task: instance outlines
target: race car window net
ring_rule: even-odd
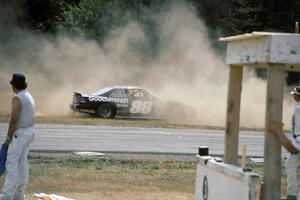
[[[109,97],[116,98],[124,98],[124,96],[122,90],[118,89],[119,90],[114,90],[109,96]]]

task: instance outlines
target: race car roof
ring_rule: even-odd
[[[99,90],[95,92],[91,93],[91,95],[100,95],[105,93],[113,89],[140,89],[144,90],[148,92],[154,96],[159,97],[156,94],[151,91],[147,89],[135,86],[128,86],[122,85],[124,86],[109,86]]]

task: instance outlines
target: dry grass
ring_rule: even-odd
[[[27,189],[27,199],[33,199],[32,194],[41,192],[49,194],[54,193],[79,200],[120,199],[126,200],[157,199],[165,200],[170,199],[194,199],[194,193],[195,171],[194,163],[190,161],[164,161],[130,160],[123,160],[104,157],[105,158],[95,158],[89,159],[73,157],[62,157],[56,158],[55,157],[30,157],[30,180]],[[3,178],[1,178],[1,186],[3,182]]]
[[[195,162],[190,160],[160,160],[132,159],[106,156],[89,158],[77,157],[73,155],[61,156],[57,156],[31,155],[29,160],[30,162],[30,178],[27,190],[27,200],[33,200],[32,194],[36,192],[39,193],[56,194],[79,200],[152,200],[190,200],[194,199],[195,188],[195,174],[196,176]],[[248,164],[246,168],[250,168],[255,172],[262,175],[263,165],[252,164]],[[282,185],[282,197],[286,192],[285,172],[283,168]],[[0,183],[2,186],[4,178],[1,176]]]
[[[146,127],[151,127],[172,128],[202,128],[205,126],[197,125],[196,123],[179,121],[173,121],[154,119],[103,119],[99,118],[81,117],[37,117],[37,122],[40,123],[57,123],[70,124],[91,125],[102,125],[121,126],[125,126]]]
[[[188,128],[209,129],[220,130],[224,130],[225,128],[220,126],[216,126],[200,124],[199,122],[190,120],[177,120],[155,119],[143,119],[133,118],[125,119],[127,118],[105,119],[97,118],[86,115],[81,114],[73,116],[72,115],[66,116],[36,116],[36,123],[53,124],[58,124],[87,125],[91,125],[122,126],[138,127],[153,128],[178,128],[176,129]],[[242,127],[239,129],[243,130],[260,131],[265,131],[262,129],[247,127]],[[0,115],[0,122],[8,122],[9,117],[7,116]]]
[[[221,127],[207,126],[196,123],[198,122],[192,121],[167,120],[159,119],[127,119],[123,118],[111,119],[104,119],[92,117],[88,115],[78,115],[74,116],[36,116],[36,123],[57,124],[64,124],[87,125],[98,125],[121,126],[125,126],[144,127],[148,127],[171,128],[202,128],[217,129],[221,129]],[[0,116],[0,122],[8,122],[8,116]]]
[[[158,191],[156,192],[150,191],[152,192],[138,191],[130,191],[126,192],[107,192],[103,193],[103,192],[82,193],[63,193],[60,195],[64,195],[67,197],[72,197],[77,200],[121,200],[119,199],[126,200],[157,200],[161,199],[166,200],[189,200],[194,199],[194,198],[193,194],[187,193],[186,194],[177,192],[162,192]],[[29,198],[28,200],[34,200],[30,198]]]

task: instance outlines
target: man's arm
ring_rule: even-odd
[[[282,123],[268,122],[267,124],[267,128],[269,132],[270,132],[279,139],[280,143],[286,148],[286,150],[293,154],[299,153],[299,150],[295,147],[291,141],[283,132],[283,125]]]
[[[21,110],[21,104],[18,98],[17,97],[13,97],[12,102],[11,118],[10,119],[9,126],[7,134],[7,137],[5,143],[8,145],[12,140],[13,135],[16,129],[20,114]]]

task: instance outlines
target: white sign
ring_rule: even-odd
[[[256,185],[259,177],[257,174],[250,172],[244,172],[242,168],[227,164],[217,161],[212,157],[208,156],[197,156],[197,166],[196,189],[196,200],[256,200]]]

